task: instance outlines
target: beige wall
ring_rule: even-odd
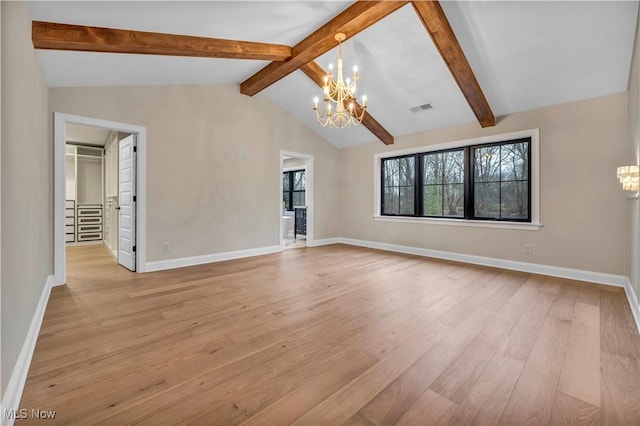
[[[627,117],[627,93],[622,93],[599,98],[529,111],[499,118],[497,126],[485,129],[474,123],[398,137],[395,145],[387,147],[380,144],[370,144],[341,150],[342,222],[341,235],[350,238],[542,264],[622,275],[626,274],[625,259],[625,198],[615,178],[616,166],[626,159],[628,134]],[[430,224],[400,223],[374,221],[373,156],[378,153],[516,131],[532,128],[540,128],[540,216],[544,227],[536,231],[478,228]],[[523,254],[525,243],[533,244],[533,254]]]
[[[640,44],[638,30],[636,30],[636,37],[629,82],[628,99],[629,133],[629,149],[627,160],[619,165],[636,165],[640,163]],[[640,203],[638,198],[630,198],[626,204],[628,230],[627,235],[627,256],[626,260],[627,270],[627,275],[630,280],[636,296],[640,296],[640,278],[639,280],[640,267],[639,263],[640,259],[639,247],[640,239]]]
[[[77,173],[76,182],[77,194],[77,203],[102,203],[103,180],[102,169],[102,162],[98,160],[79,157],[77,161]]]
[[[1,353],[1,388],[4,393],[32,320],[47,277],[53,272],[52,209],[51,189],[53,161],[49,132],[47,100],[48,93],[40,60],[32,47],[30,22],[26,2],[1,2],[2,59],[1,66],[2,105],[1,210],[2,244],[1,253],[2,330]]]
[[[193,256],[278,245],[280,196],[280,149],[314,155],[315,193],[315,239],[335,237],[338,219],[334,214],[338,200],[335,196],[338,150],[263,96],[248,97],[240,94],[238,85],[180,85],[176,86],[105,87],[83,88],[51,88],[49,94],[50,110],[144,126],[147,130],[147,187],[148,193],[147,216],[147,261]],[[169,242],[169,253],[161,252],[161,242]],[[242,149],[247,156],[238,155]]]

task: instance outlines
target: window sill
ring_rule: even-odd
[[[543,225],[539,223],[509,222],[492,221],[470,220],[459,219],[439,218],[416,217],[384,216],[377,215],[372,218],[377,221],[399,222],[408,223],[418,223],[438,225],[444,225],[470,227],[485,228],[493,228],[535,231],[539,230]]]

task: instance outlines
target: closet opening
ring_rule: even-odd
[[[118,200],[119,184],[118,180],[119,152],[119,142],[129,137],[132,133],[67,123],[66,128],[65,164],[66,180],[65,203],[65,240],[67,247],[83,245],[104,245],[116,263],[118,262],[118,252],[119,204]]]
[[[89,118],[56,113],[54,127],[54,181],[55,189],[54,212],[54,272],[56,285],[66,284],[67,254],[70,259],[96,259],[96,268],[100,265],[117,264],[133,272],[144,272],[144,210],[145,190],[144,165],[146,130],[141,127]]]

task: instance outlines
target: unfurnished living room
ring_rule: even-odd
[[[0,268],[0,424],[119,425],[640,425],[640,50],[637,1],[4,1],[0,2],[1,83]]]

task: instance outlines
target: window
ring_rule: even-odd
[[[529,201],[530,197],[529,188],[529,140],[476,147],[472,148],[474,169],[473,182],[474,217],[505,220],[522,220],[529,221]]]
[[[306,184],[306,174],[305,170],[293,170],[289,171],[283,172],[283,200],[286,211],[287,210],[292,212],[295,206],[302,206],[306,205],[306,196],[305,192]]]
[[[464,187],[465,183],[464,166],[464,150],[452,150],[443,152],[427,153],[421,155],[422,161],[422,185],[423,203],[422,216],[431,216],[464,217]]]
[[[415,156],[403,157],[387,159],[383,160],[383,195],[382,208],[383,214],[400,215],[414,215],[415,211]]]
[[[521,222],[531,222],[531,136],[511,140],[455,147],[443,150],[419,152],[413,154],[380,159],[381,182],[380,213],[384,216],[402,216]]]

